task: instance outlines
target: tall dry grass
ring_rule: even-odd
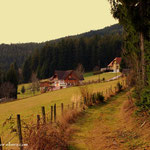
[[[40,126],[38,130],[36,126],[37,125],[31,125],[25,130],[24,137],[24,143],[28,143],[28,148],[27,146],[26,150],[68,150],[69,148],[69,142],[71,139],[71,134],[73,131],[70,125],[70,124],[75,122],[77,118],[77,117],[81,116],[82,112],[82,110],[80,109],[73,109],[75,110],[70,110],[64,113],[63,117],[58,121],[56,123],[50,124],[51,123],[44,124],[40,124]]]
[[[83,87],[80,87],[81,98],[85,106],[86,105],[88,107],[93,105],[103,103],[105,99],[102,93],[100,92],[96,92],[92,90],[88,90],[90,89],[86,86],[81,86]]]

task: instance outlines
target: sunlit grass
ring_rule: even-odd
[[[34,94],[31,90],[31,83],[26,83],[28,84],[20,84],[18,87],[18,94],[19,92],[18,97],[18,99],[21,99],[30,97],[41,94],[41,92],[39,91],[35,91],[35,92]],[[120,75],[120,73],[111,73],[113,72],[109,73],[103,73],[99,75],[93,75],[93,73],[91,72],[87,73],[85,73],[84,76],[84,80],[83,82],[93,81],[93,80],[95,81],[99,79],[100,77],[101,81],[104,77],[105,79],[106,80],[107,80],[111,78],[117,76],[115,75]],[[21,89],[24,85],[25,89],[25,93],[21,93]]]
[[[114,77],[118,75],[120,75],[120,73],[116,73],[108,72],[109,73],[104,73],[96,75],[90,76],[85,77],[84,80],[85,78],[84,82],[93,81],[93,80],[96,81],[100,79],[101,81],[104,77],[105,80],[107,80]]]
[[[18,100],[11,102],[0,104],[0,134],[1,136],[1,131],[5,131],[8,129],[2,128],[3,121],[4,122],[12,113],[13,115],[13,117],[16,118],[16,115],[19,114],[21,115],[21,119],[25,120],[30,122],[32,119],[36,120],[37,113],[41,115],[41,106],[45,106],[46,112],[48,113],[47,117],[50,117],[50,106],[54,105],[56,102],[57,108],[57,114],[59,117],[60,113],[60,109],[61,103],[64,103],[64,109],[67,109],[67,105],[72,103],[72,98],[75,96],[80,95],[80,91],[79,87],[71,87],[69,88],[63,89],[55,91],[49,92],[35,96],[30,97]],[[111,86],[113,87],[117,85],[118,80],[116,80],[114,81],[101,83],[97,83],[88,85],[89,90],[94,91],[100,91],[105,93],[106,89],[107,89]],[[24,84],[25,88],[29,88],[29,84]],[[21,89],[22,85],[20,85],[19,87],[19,91]]]

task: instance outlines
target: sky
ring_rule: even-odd
[[[38,42],[42,42],[67,36],[74,35],[93,30],[101,29],[108,26],[118,23],[118,21],[113,18],[110,12],[110,5],[108,0],[0,0],[0,43],[8,43],[6,44],[15,43]]]

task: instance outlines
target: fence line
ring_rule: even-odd
[[[0,150],[4,149],[2,147],[2,141],[0,136]]]
[[[17,117],[17,123],[18,131],[19,141],[20,147],[19,145],[20,149],[21,150],[23,150],[23,145],[22,147],[23,141],[23,140],[21,128],[21,121],[20,114],[18,114]]]
[[[82,101],[74,103],[73,101],[71,106],[70,105],[70,104],[65,105],[65,107],[63,102],[62,104],[61,102],[61,105],[56,107],[56,104],[53,105],[55,106],[50,106],[50,111],[48,111],[48,113],[50,117],[49,121],[52,125],[52,123],[56,123],[57,115],[57,108],[61,108],[61,116],[65,115],[64,114],[64,110],[66,105],[66,107],[69,111],[70,109],[70,107],[73,111],[73,109],[78,109],[78,108],[82,109],[85,108],[84,105],[88,105],[89,101],[91,103],[95,103],[96,101],[95,96],[97,93],[93,93],[92,96],[92,98],[91,96],[88,102],[86,97],[83,98],[83,103]],[[18,131],[19,143],[21,146],[19,146],[20,150],[23,150],[23,139],[22,132],[21,121],[20,114],[17,114],[17,127]],[[106,98],[106,100],[112,95],[116,93],[117,93],[118,88],[116,86],[112,87],[112,84],[110,87],[106,89],[106,92],[104,96],[104,91],[98,93],[102,93],[101,94]],[[46,116],[45,107],[43,106],[41,107],[42,123],[45,124],[46,124]],[[38,130],[40,127],[40,121],[41,119],[39,114],[37,114],[37,118],[36,127]],[[0,150],[2,150],[3,149],[2,144],[2,137],[0,137]],[[123,83],[122,81],[121,83],[123,87],[124,88],[128,87],[126,85],[126,83],[123,79]]]

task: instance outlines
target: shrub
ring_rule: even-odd
[[[27,143],[28,143],[28,150],[68,150],[69,148],[69,144],[73,130],[70,126],[71,123],[74,123],[78,116],[79,116],[83,113],[81,112],[83,111],[75,109],[73,110],[72,110],[65,112],[63,117],[61,118],[59,122],[57,122],[54,124],[48,124],[50,123],[44,124],[40,124],[39,130],[38,128],[37,130],[36,125],[32,124],[27,126],[24,131],[24,142]]]
[[[83,100],[85,105],[90,106],[91,104],[91,94],[92,96],[91,92],[92,93],[88,88],[87,86],[82,86],[84,87],[80,87],[81,96]]]
[[[65,125],[58,123],[57,122],[57,127],[53,127],[50,125],[42,125],[37,131],[33,128],[30,128],[25,134],[24,141],[28,143],[28,150],[62,150],[60,149],[67,150],[68,148],[68,143],[70,135],[68,131],[67,132],[67,127]]]
[[[92,103],[95,104],[96,102],[96,94],[94,92],[92,95]]]
[[[25,92],[25,87],[23,86],[22,85],[21,92],[22,93],[24,94]]]
[[[99,91],[96,96],[96,101],[100,103],[101,101],[103,104],[104,100],[104,97]]]
[[[144,111],[149,111],[150,113],[150,87],[148,87],[144,88],[141,92],[140,96],[140,100],[137,101],[136,104],[139,108],[140,107],[141,110]]]
[[[117,84],[118,92],[121,92],[123,87],[120,83],[119,81]]]
[[[103,78],[102,80],[104,83],[105,79],[105,78]]]
[[[77,118],[78,117],[82,115],[82,110],[80,109],[81,110],[73,109],[75,110],[66,111],[60,121],[61,123],[66,124],[70,124],[75,123],[75,122]]]

